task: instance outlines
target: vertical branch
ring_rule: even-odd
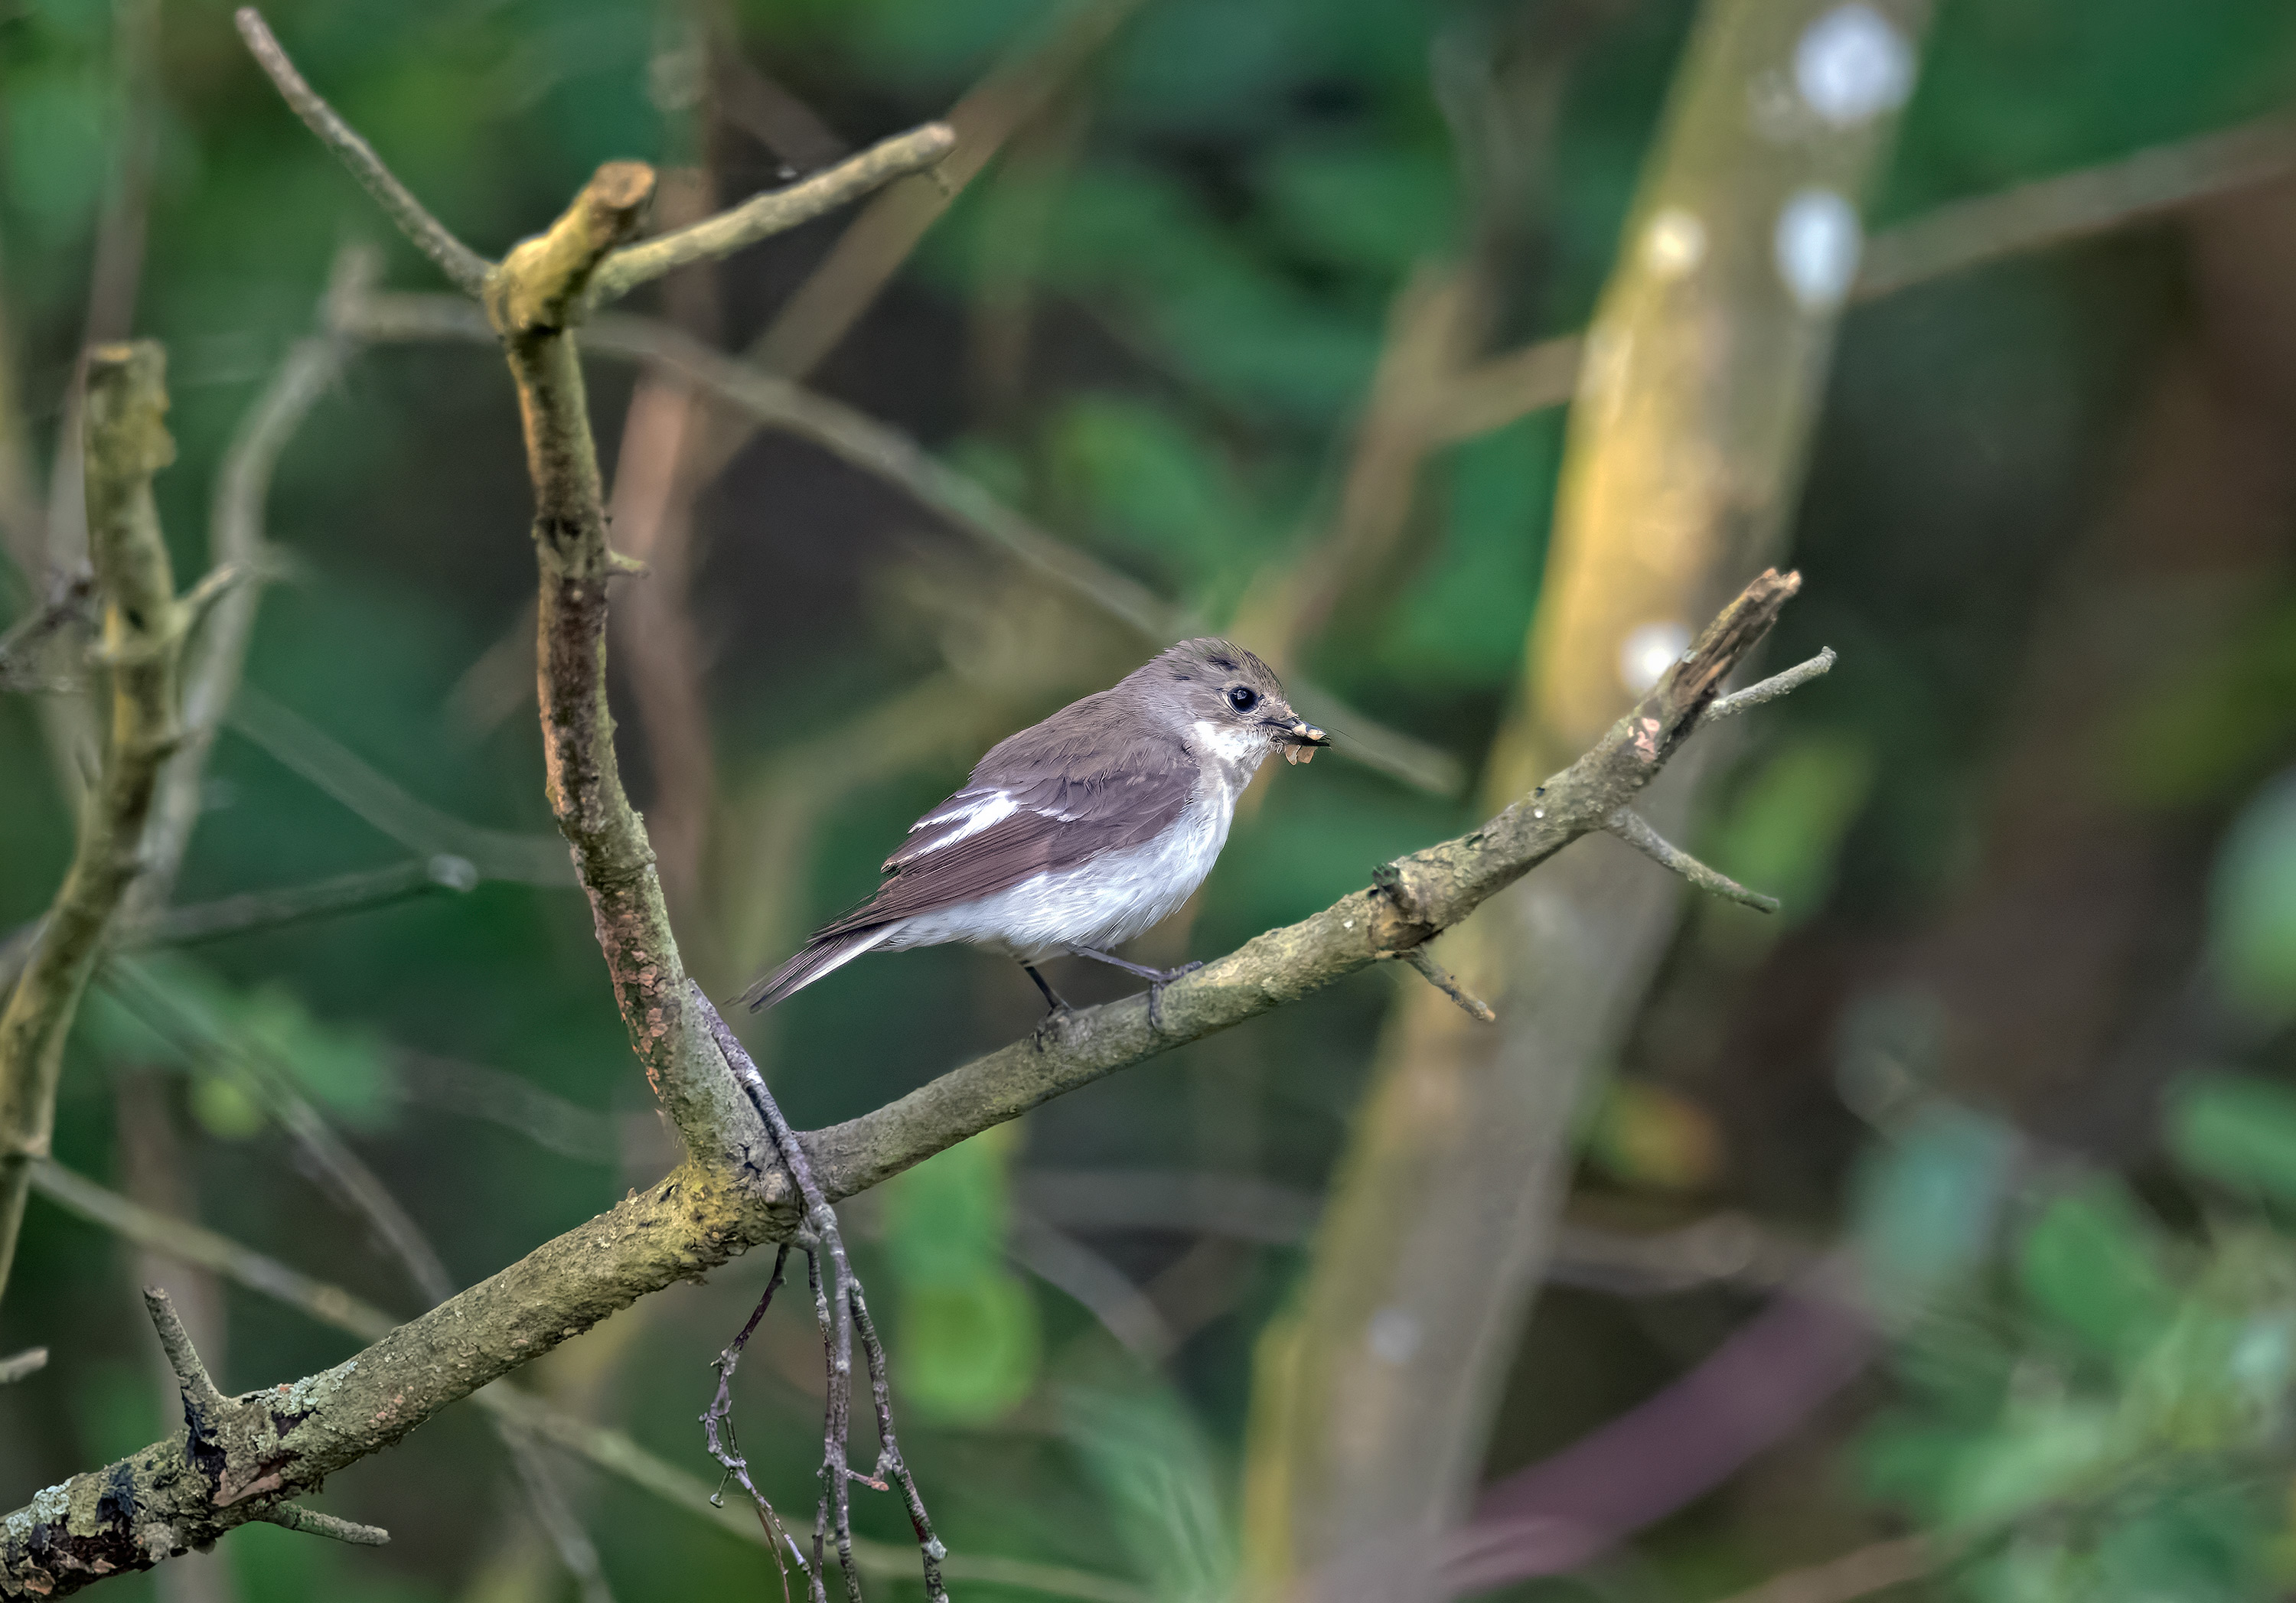
[[[64,1043],[111,920],[140,867],[140,846],[162,765],[177,742],[176,680],[183,619],[152,493],[152,476],[174,459],[174,445],[165,427],[164,354],[155,343],[103,346],[88,354],[86,386],[86,487],[91,557],[104,606],[101,658],[111,673],[111,724],[102,776],[83,818],[74,860],[0,1020],[0,1293],[4,1293],[35,1160],[48,1153]]]
[[[610,550],[600,471],[571,323],[599,261],[636,230],[653,192],[654,173],[642,163],[606,163],[548,233],[521,243],[488,276],[484,299],[516,385],[536,503],[533,530],[539,568],[539,686],[548,797],[592,904],[598,935],[634,1050],[698,1161],[730,1172],[763,1144],[755,1116],[711,1052],[685,1029],[685,979],[650,842],[619,780],[604,672],[609,582],[631,566]]]
[[[1860,241],[1855,199],[1881,155],[1910,81],[1925,6],[1917,0],[1836,9],[1826,0],[1705,0],[1594,325],[1570,429],[1546,575],[1529,642],[1522,709],[1502,732],[1488,771],[1492,798],[1520,797],[1677,662],[1715,593],[1775,552],[1786,527],[1840,311],[1854,286]],[[1431,1553],[1465,1511],[1491,1411],[1549,1253],[1568,1174],[1570,1111],[1591,1068],[1614,1053],[1673,927],[1677,887],[1620,854],[1571,853],[1445,943],[1463,988],[1497,1004],[1498,1026],[1479,1024],[1431,988],[1413,988],[1392,1019],[1297,1315],[1264,1341],[1246,1525],[1256,1590],[1269,1596],[1410,1603],[1443,1594]],[[1702,753],[1640,808],[1664,829],[1686,812]],[[1861,71],[1831,70],[1846,51]]]

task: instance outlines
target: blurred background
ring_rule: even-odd
[[[2296,12],[2282,0],[282,0],[269,17],[298,63],[447,225],[490,258],[548,222],[600,159],[639,156],[666,169],[658,223],[693,218],[954,108],[959,147],[940,172],[641,293],[586,341],[619,544],[653,569],[617,592],[612,647],[621,751],[694,973],[726,995],[871,887],[888,846],[991,744],[1189,633],[1224,631],[1275,661],[1341,753],[1261,777],[1204,892],[1133,955],[1207,958],[1362,886],[1374,864],[1463,831],[1588,745],[1725,598],[1771,561],[1804,574],[1763,671],[1835,649],[1827,677],[1701,740],[1652,804],[1671,835],[1784,906],[1775,917],[1705,898],[1610,840],[1584,841],[1433,950],[1503,1015],[1481,1026],[1389,967],[1046,1106],[846,1206],[960,1598],[1716,1600],[2276,1599],[2296,1583]],[[0,612],[30,617],[80,549],[72,371],[84,342],[135,333],[168,342],[178,455],[158,495],[185,582],[219,556],[260,569],[209,621],[194,708],[217,732],[74,1034],[57,1136],[0,1319],[0,1354],[45,1344],[49,1367],[0,1391],[0,1506],[159,1437],[176,1404],[135,1288],[168,1284],[227,1391],[291,1379],[357,1351],[358,1318],[265,1259],[403,1319],[660,1176],[676,1155],[633,1063],[540,783],[528,487],[500,357],[405,295],[445,288],[277,100],[215,0],[18,0],[0,26]],[[768,1268],[755,1254],[574,1339],[517,1381],[679,1468],[652,1486],[456,1408],[331,1483],[324,1507],[394,1533],[376,1552],[251,1527],[105,1597],[481,1600],[779,1595],[750,1513],[713,1511],[697,1413]],[[1009,962],[939,948],[857,963],[742,1028],[800,1127],[852,1117],[1031,1027],[1038,999]],[[89,727],[84,660],[70,629],[12,663],[0,706],[0,932],[38,918],[67,863]],[[769,1315],[734,1383],[742,1444],[776,1507],[809,1528],[822,1379],[804,1299]],[[806,386],[763,418],[662,361],[661,324]],[[898,1506],[857,1492],[872,1591],[921,1596]],[[1054,983],[1097,1002],[1129,982],[1063,964]]]

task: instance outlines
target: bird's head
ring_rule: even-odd
[[[1180,723],[1210,740],[1223,755],[1254,765],[1270,751],[1281,751],[1290,762],[1310,761],[1315,751],[1330,744],[1330,737],[1295,714],[1274,670],[1260,658],[1224,640],[1207,638],[1183,642],[1168,649],[1135,675],[1147,691],[1171,708]]]

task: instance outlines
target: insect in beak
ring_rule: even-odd
[[[1285,732],[1284,754],[1287,763],[1294,765],[1311,762],[1315,750],[1330,744],[1330,738],[1324,732],[1303,720],[1296,718]]]

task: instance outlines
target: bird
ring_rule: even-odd
[[[736,998],[754,1011],[773,1006],[863,954],[956,942],[975,944],[1018,960],[1046,1000],[1048,1021],[1070,1010],[1037,966],[1055,954],[1095,960],[1148,980],[1149,1024],[1160,1032],[1162,988],[1201,963],[1162,970],[1114,956],[1112,950],[1173,914],[1205,879],[1225,845],[1238,798],[1267,756],[1281,750],[1290,763],[1308,761],[1332,739],[1293,712],[1276,673],[1259,657],[1224,639],[1200,637],[1172,645],[1109,689],[1086,696],[991,748],[959,789],[910,826],[907,839],[882,863],[883,881],[869,900],[814,933],[800,951]]]

